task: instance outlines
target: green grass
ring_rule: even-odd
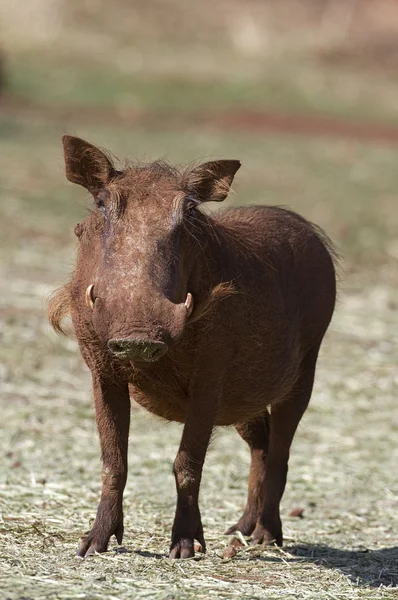
[[[396,473],[398,328],[396,299],[398,148],[351,141],[258,135],[202,129],[192,125],[182,130],[156,127],[128,129],[97,123],[83,126],[71,117],[67,124],[25,118],[0,117],[1,206],[0,235],[0,449],[0,596],[11,600],[114,599],[145,598],[159,600],[255,599],[274,598],[310,600],[396,598],[398,581],[398,493]],[[112,540],[109,553],[82,561],[74,557],[79,540],[94,517],[100,486],[100,460],[90,389],[90,379],[73,340],[56,338],[46,323],[44,297],[64,280],[74,261],[73,225],[84,217],[91,200],[81,187],[69,185],[64,176],[60,137],[66,130],[125,157],[152,159],[162,156],[178,163],[213,157],[239,157],[243,164],[228,203],[264,202],[289,206],[324,227],[340,248],[344,265],[338,309],[320,356],[313,399],[297,434],[292,451],[288,484],[282,505],[286,542],[283,549],[247,547],[229,562],[221,557],[230,539],[221,532],[238,517],[244,505],[249,458],[247,449],[232,429],[220,430],[213,441],[206,463],[201,496],[201,509],[209,549],[206,556],[184,562],[166,559],[176,498],[171,470],[182,427],[160,422],[134,406],[131,425],[129,479],[125,496],[126,532],[121,553]],[[155,92],[168,89],[167,107],[233,107],[235,99],[228,85],[215,91],[197,86],[177,89],[163,81],[138,86],[141,105],[158,110],[162,102]],[[136,84],[126,80],[104,79],[77,69],[74,87],[64,88],[62,102],[114,105]],[[14,90],[44,102],[56,102],[60,89],[53,73],[45,80],[45,69],[29,73],[27,69],[12,75]],[[287,516],[294,505],[305,509],[302,520]],[[383,119],[379,103],[373,108],[365,102],[368,116],[373,110]],[[247,92],[248,103],[258,101]],[[235,93],[244,97],[243,85]],[[289,96],[280,105],[289,107]]]
[[[398,124],[398,112],[395,100],[398,89],[398,84],[387,73],[369,74],[365,71],[359,72],[348,67],[344,72],[309,61],[305,62],[270,60],[260,73],[251,74],[249,69],[240,66],[238,70],[226,70],[210,76],[198,75],[187,70],[170,74],[136,72],[127,74],[110,64],[87,65],[75,57],[71,60],[61,60],[35,54],[29,58],[22,56],[13,60],[8,83],[10,93],[17,97],[52,106],[68,106],[70,110],[80,106],[133,112],[180,113],[223,112],[227,110],[275,111],[279,113],[311,115],[317,114],[344,118],[351,121],[371,119],[381,123]]]

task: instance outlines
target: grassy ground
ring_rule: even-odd
[[[275,58],[264,65],[259,73],[256,61],[237,62],[234,57],[229,57],[230,64],[226,61],[226,57],[218,52],[213,60],[213,70],[207,69],[205,73],[196,71],[194,65],[179,65],[180,69],[169,72],[153,72],[151,68],[133,73],[101,63],[97,64],[79,57],[58,60],[56,67],[50,55],[18,56],[11,60],[8,78],[9,89],[17,98],[30,100],[36,103],[70,107],[89,106],[94,108],[112,108],[117,111],[158,112],[170,113],[221,112],[232,109],[273,110],[283,113],[297,113],[305,115],[324,114],[355,121],[369,119],[379,123],[398,125],[398,112],[396,98],[398,91],[398,82],[387,72],[359,72],[349,67],[345,70],[314,64],[314,60],[290,60]]]
[[[396,201],[398,148],[359,142],[227,133],[191,128],[174,132],[160,128],[126,130],[101,124],[78,127],[71,116],[68,122],[54,124],[22,118],[0,119],[0,146],[2,218],[0,222],[0,373],[2,422],[0,432],[0,597],[15,600],[129,598],[171,599],[246,598],[342,599],[396,598],[398,581],[397,392],[398,341],[396,284],[398,210]],[[176,162],[219,156],[241,157],[243,164],[230,203],[263,202],[288,205],[323,226],[338,243],[345,258],[339,305],[321,354],[313,398],[296,437],[292,453],[288,484],[282,507],[286,541],[283,549],[247,547],[231,560],[221,558],[229,539],[221,532],[239,516],[245,500],[249,452],[233,430],[219,430],[209,451],[201,494],[202,515],[209,548],[207,556],[173,562],[166,559],[176,494],[171,469],[181,432],[180,426],[160,422],[134,406],[131,430],[129,479],[125,496],[126,532],[122,551],[112,542],[109,553],[82,561],[74,557],[78,541],[93,519],[100,488],[100,464],[89,379],[73,340],[59,339],[47,328],[44,306],[44,296],[64,279],[73,262],[74,243],[71,227],[84,215],[89,202],[82,191],[64,181],[60,136],[66,129],[114,151],[120,155],[153,158],[164,155]],[[293,506],[305,509],[301,519],[287,516]],[[118,104],[125,91],[119,88]]]

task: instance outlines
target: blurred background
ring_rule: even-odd
[[[14,242],[14,226],[23,234],[23,245],[39,247],[56,236],[57,244],[70,241],[70,225],[81,216],[76,205],[83,193],[64,182],[59,136],[65,132],[79,135],[124,157],[155,158],[161,156],[177,162],[210,157],[239,157],[243,163],[232,202],[263,202],[288,205],[324,226],[340,247],[350,270],[384,265],[398,258],[395,234],[398,222],[396,153],[398,146],[398,3],[394,0],[244,0],[185,2],[177,0],[115,0],[111,5],[103,0],[31,0],[27,3],[0,3],[1,86],[1,190],[3,202],[2,245]]]
[[[340,303],[322,353],[314,398],[298,439],[284,506],[296,501],[313,512],[314,498],[321,509],[312,522],[298,521],[291,527],[303,539],[317,539],[330,547],[343,543],[373,547],[398,545],[391,528],[398,511],[396,483],[390,481],[398,460],[393,435],[397,434],[398,285],[398,0],[114,0],[34,0],[15,2],[0,1],[0,403],[4,427],[0,429],[0,492],[3,504],[2,556],[19,556],[20,592],[30,592],[30,567],[52,570],[43,553],[39,568],[28,549],[50,538],[67,561],[94,511],[99,488],[99,456],[90,392],[90,381],[73,339],[57,339],[46,323],[45,296],[65,281],[73,265],[75,246],[73,227],[91,207],[88,193],[65,180],[60,135],[75,134],[121,157],[151,160],[162,157],[176,163],[224,157],[241,159],[242,165],[227,203],[264,203],[288,206],[326,229],[341,254]],[[128,486],[127,503],[135,504],[126,525],[133,523],[138,546],[142,543],[150,514],[166,514],[152,543],[156,551],[166,549],[175,496],[170,470],[180,435],[178,427],[161,425],[138,412],[132,424],[132,471],[144,500],[135,497],[135,483]],[[209,457],[204,510],[206,526],[220,532],[227,521],[234,522],[244,499],[248,454],[231,431],[219,436]],[[369,554],[369,573],[353,555],[348,571],[359,586],[397,583],[396,554],[383,554],[383,566]],[[337,569],[348,557],[328,552],[323,563]],[[149,484],[158,477],[162,498],[156,499]],[[320,588],[325,587],[324,571],[316,571]],[[15,584],[16,562],[7,566]],[[74,567],[63,576],[70,587]],[[224,490],[229,503],[222,504],[220,490]],[[345,582],[336,578],[336,594]],[[231,449],[238,461],[230,467]]]

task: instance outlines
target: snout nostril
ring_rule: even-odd
[[[111,351],[117,352],[122,350],[122,347],[120,343],[116,341],[111,340],[108,342],[108,346]]]
[[[147,362],[153,362],[158,360],[167,351],[168,347],[164,342],[129,338],[124,339],[113,339],[108,342],[108,348],[115,356],[123,360],[141,360]]]
[[[111,340],[108,342],[108,346],[111,352],[118,354],[126,353],[129,349],[129,341],[127,340]]]

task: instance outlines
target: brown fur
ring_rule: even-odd
[[[80,139],[64,136],[67,178],[92,191],[96,209],[74,230],[79,239],[78,261],[70,282],[52,297],[49,310],[50,322],[57,331],[62,331],[61,318],[70,313],[83,357],[92,372],[97,420],[103,457],[103,489],[94,526],[79,550],[80,557],[105,550],[113,533],[121,543],[123,528],[122,496],[127,474],[127,446],[130,397],[159,417],[184,423],[183,435],[174,466],[177,490],[177,506],[170,552],[172,558],[193,556],[195,539],[206,549],[197,501],[203,464],[214,425],[233,425],[250,447],[252,457],[247,506],[241,519],[229,531],[239,530],[257,542],[283,541],[278,507],[284,490],[290,446],[298,424],[310,398],[319,347],[333,313],[336,289],[332,246],[322,231],[290,211],[276,207],[233,208],[210,217],[198,210],[202,201],[223,201],[240,165],[237,161],[216,161],[181,172],[161,161],[117,171],[104,153]],[[144,362],[138,354],[131,360],[122,360],[117,352],[120,340],[133,348],[169,348],[156,362]],[[95,300],[93,311],[85,303],[85,290],[93,283]],[[184,302],[188,292],[194,296],[194,310],[189,317]]]

